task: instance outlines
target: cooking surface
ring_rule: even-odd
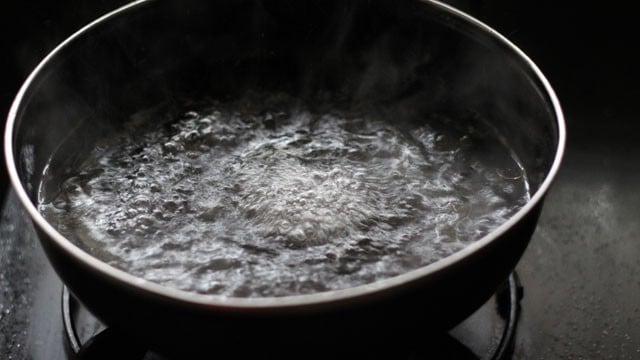
[[[538,228],[518,268],[524,291],[522,314],[517,330],[514,359],[600,358],[609,359],[640,359],[640,160],[640,127],[633,104],[640,96],[636,87],[640,79],[630,11],[619,7],[587,4],[572,8],[549,1],[522,1],[487,0],[483,1],[451,1],[505,34],[536,61],[557,91],[567,116],[569,140],[565,161],[555,184],[547,198]],[[0,224],[0,357],[10,359],[63,359],[60,315],[60,284],[44,258],[26,214],[20,209],[13,194],[9,192],[4,202]],[[3,48],[0,109],[4,114],[20,83],[37,62],[57,43],[81,25],[123,2],[107,1],[21,2],[10,0],[0,4]]]

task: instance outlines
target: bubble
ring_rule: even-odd
[[[163,144],[162,149],[164,154],[176,154],[183,150],[183,146],[176,141],[171,140]]]

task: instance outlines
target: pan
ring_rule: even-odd
[[[321,343],[331,347],[346,343],[382,347],[451,328],[484,303],[515,267],[532,236],[545,197],[558,170],[565,145],[565,124],[557,96],[538,67],[518,48],[494,30],[462,12],[436,1],[285,1],[255,0],[233,1],[148,1],[136,1],[92,22],[59,45],[34,70],[19,91],[8,116],[5,134],[5,156],[12,185],[34,224],[48,259],[71,292],[104,323],[166,354],[203,354],[238,343],[278,350]],[[100,138],[122,126],[131,115],[162,103],[178,103],[184,99],[234,99],[254,90],[292,94],[301,99],[311,99],[321,94],[334,94],[343,103],[393,107],[399,117],[425,118],[428,114],[445,114],[450,118],[470,117],[486,122],[512,150],[527,177],[530,197],[513,215],[480,238],[451,255],[399,275],[361,285],[315,293],[275,297],[213,296],[184,291],[143,279],[106,263],[63,235],[38,210],[39,192],[48,178],[61,179],[82,161]],[[417,333],[413,330],[417,323],[424,331]]]

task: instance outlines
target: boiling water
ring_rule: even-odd
[[[434,116],[415,125],[386,121],[372,111],[322,110],[323,106],[307,107],[282,94],[268,97],[252,96],[236,102],[197,104],[172,119],[160,110],[138,113],[120,133],[100,140],[81,166],[60,184],[55,192],[41,194],[40,210],[63,234],[100,259],[127,272],[161,284],[193,292],[240,297],[288,296],[351,287],[398,275],[430,263],[458,251],[505,221],[528,200],[526,177],[508,149],[478,119],[451,119]]]

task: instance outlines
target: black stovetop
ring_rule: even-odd
[[[569,140],[565,161],[556,183],[549,194],[536,232],[517,269],[524,288],[512,359],[640,359],[640,122],[635,105],[640,98],[636,23],[629,5],[622,1],[610,2],[606,7],[599,2],[571,6],[552,1],[452,0],[453,4],[476,16],[509,37],[536,61],[557,91],[567,116]],[[0,223],[0,359],[64,359],[60,307],[61,284],[44,258],[30,223],[12,193],[8,192],[3,201]],[[8,0],[0,2],[0,35],[3,46],[0,109],[4,114],[20,83],[39,60],[57,43],[81,25],[124,2],[120,0],[73,0],[53,2]]]

